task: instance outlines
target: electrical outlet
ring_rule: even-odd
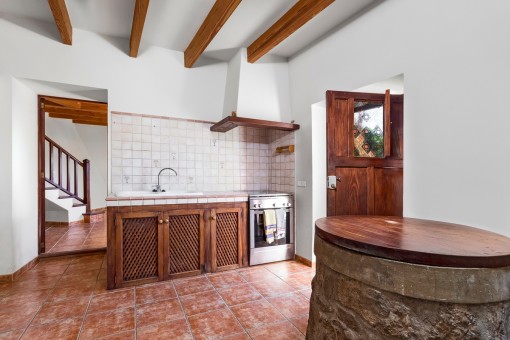
[[[170,156],[171,160],[176,160],[177,158],[177,154],[175,153],[171,153]]]
[[[153,160],[153,163],[155,168],[159,168],[159,160]]]
[[[217,141],[219,140],[215,139],[211,139],[211,145],[212,147],[216,147],[217,145]]]
[[[223,169],[224,167],[224,162],[220,162],[219,165],[220,163],[220,168]]]
[[[297,186],[300,187],[305,187],[307,186],[307,182],[305,181],[297,181]]]
[[[188,184],[193,184],[194,180],[194,177],[190,176],[188,178]]]

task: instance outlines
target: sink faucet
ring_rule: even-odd
[[[158,181],[155,189],[153,189],[153,192],[164,192],[166,191],[161,189],[160,181],[160,177],[161,173],[165,170],[170,170],[174,172],[176,177],[178,175],[176,171],[172,168],[167,167],[169,168],[164,168],[159,171],[158,176]]]

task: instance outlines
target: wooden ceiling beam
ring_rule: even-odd
[[[107,126],[107,121],[101,122],[90,121],[84,120],[72,119],[73,123],[77,124],[92,125],[103,126]]]
[[[136,0],[134,10],[132,26],[130,40],[130,47],[129,56],[135,58],[137,57],[144,25],[149,4],[149,0]]]
[[[68,45],[72,45],[72,27],[69,15],[67,9],[66,5],[65,0],[48,0],[49,5],[51,10],[57,27],[61,37],[62,42]]]
[[[294,6],[249,46],[247,50],[248,54],[248,62],[253,63],[259,59],[267,53],[301,27],[336,0],[299,0]]]
[[[102,112],[103,111],[107,112],[107,103],[95,102],[79,100],[59,98],[45,97],[45,106],[57,106],[66,107],[71,109],[93,111],[98,111]]]
[[[188,68],[192,67],[209,44],[225,23],[240,3],[242,0],[216,0],[212,8],[187,48],[184,53],[184,65]]]
[[[48,113],[51,118],[69,119],[73,119],[86,121],[101,122],[106,122],[108,118],[104,117],[94,117],[79,115],[68,114],[54,113]]]
[[[45,105],[44,109],[46,112],[63,113],[90,114],[100,116],[106,116],[107,114],[107,109],[97,110],[78,109],[65,107],[61,106],[47,105]]]

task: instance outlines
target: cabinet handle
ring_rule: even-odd
[[[164,223],[165,221],[165,223],[169,223],[169,219],[165,219]]]
[[[159,224],[163,224],[163,220],[159,220],[159,222],[158,220]]]
[[[211,219],[212,220],[216,220],[216,216],[211,216],[210,220]]]

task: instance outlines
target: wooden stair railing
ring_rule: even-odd
[[[44,149],[49,151],[48,157],[49,165],[49,175],[45,173],[45,181],[56,187],[60,190],[67,194],[69,198],[72,198],[80,202],[86,206],[86,213],[90,213],[90,161],[86,159],[82,161],[79,160],[50,138],[45,135],[45,141],[49,147],[48,149]],[[82,182],[83,190],[80,195],[79,175],[78,174],[80,167],[82,170]],[[57,165],[57,179],[54,174],[55,166],[55,153],[56,151]]]

